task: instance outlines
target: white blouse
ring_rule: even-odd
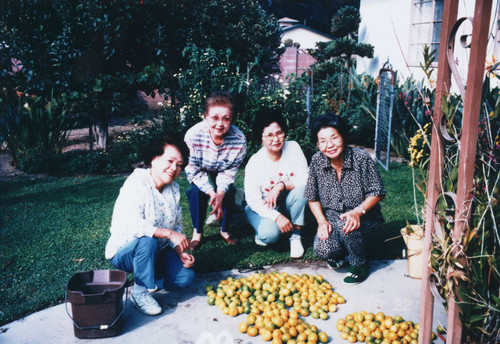
[[[249,159],[245,171],[245,178],[244,185],[246,202],[250,208],[262,217],[265,217],[275,221],[280,214],[276,209],[269,209],[264,203],[268,193],[276,183],[291,181],[296,186],[302,186],[306,185],[308,170],[307,161],[298,143],[294,141],[285,141],[280,160],[275,162],[270,159],[268,155],[265,147],[263,147]]]
[[[167,228],[182,233],[182,220],[180,202],[180,192],[178,184],[175,182],[165,185],[161,193],[156,188],[150,173],[150,169],[135,169],[133,173],[127,178],[121,189],[115,204],[112,219],[110,231],[111,235],[106,246],[105,255],[107,259],[111,259],[120,249],[133,240],[145,236],[152,237],[157,228]],[[159,239],[161,248],[170,245],[174,247],[173,243],[167,239]]]

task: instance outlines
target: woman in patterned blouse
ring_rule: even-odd
[[[237,171],[245,156],[246,150],[246,139],[243,133],[234,125],[234,98],[230,93],[223,91],[215,91],[206,99],[204,120],[196,124],[186,132],[185,141],[189,148],[190,152],[189,162],[186,168],[187,177],[192,186],[187,192],[193,226],[193,235],[189,246],[189,250],[196,250],[201,246],[203,229],[208,203],[212,208],[210,215],[215,215],[216,219],[220,221],[220,233],[225,242],[232,245],[237,245],[240,241],[228,232],[228,227],[235,199],[236,190],[233,185]]]
[[[384,221],[381,212],[379,202],[384,198],[386,193],[380,176],[372,159],[368,153],[361,149],[348,146],[346,140],[345,127],[341,123],[340,117],[336,115],[319,116],[312,125],[311,134],[311,141],[316,144],[319,150],[312,158],[309,168],[309,174],[304,197],[308,199],[310,208],[318,223],[318,227],[313,248],[316,255],[322,259],[326,260],[329,266],[335,269],[341,267],[345,264],[344,257],[348,255],[350,266],[348,275],[344,279],[345,283],[356,284],[365,280],[368,274],[368,266],[366,254],[366,247],[374,237],[375,232]]]
[[[162,312],[162,308],[150,293],[160,288],[183,287],[189,286],[195,278],[192,268],[194,264],[194,257],[186,251],[190,242],[182,232],[182,223],[179,186],[174,180],[178,177],[188,157],[188,150],[183,140],[170,137],[164,137],[156,140],[144,150],[144,162],[151,168],[145,169],[137,168],[126,180],[115,203],[110,231],[111,235],[106,246],[105,255],[116,268],[134,273],[134,285],[131,292],[131,301],[143,314],[156,315]]]

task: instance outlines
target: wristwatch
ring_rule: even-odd
[[[360,209],[361,210],[363,215],[366,214],[366,210],[361,206],[363,205],[358,205],[358,209],[359,207]]]

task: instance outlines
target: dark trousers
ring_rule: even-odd
[[[197,233],[203,233],[203,229],[205,222],[208,205],[210,197],[199,189],[195,184],[191,183],[191,187],[186,193],[189,204],[191,217],[193,226],[197,231]],[[222,232],[227,232],[228,227],[232,216],[235,198],[236,189],[231,184],[224,196],[222,204],[223,217],[220,223]]]

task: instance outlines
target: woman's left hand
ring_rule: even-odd
[[[361,212],[356,208],[340,215],[340,220],[346,221],[345,222],[345,226],[344,224],[343,230],[346,234],[358,229],[360,227],[361,221],[360,222]]]
[[[186,252],[181,252],[179,255],[179,257],[185,268],[190,268],[194,265],[195,261],[194,256]]]

